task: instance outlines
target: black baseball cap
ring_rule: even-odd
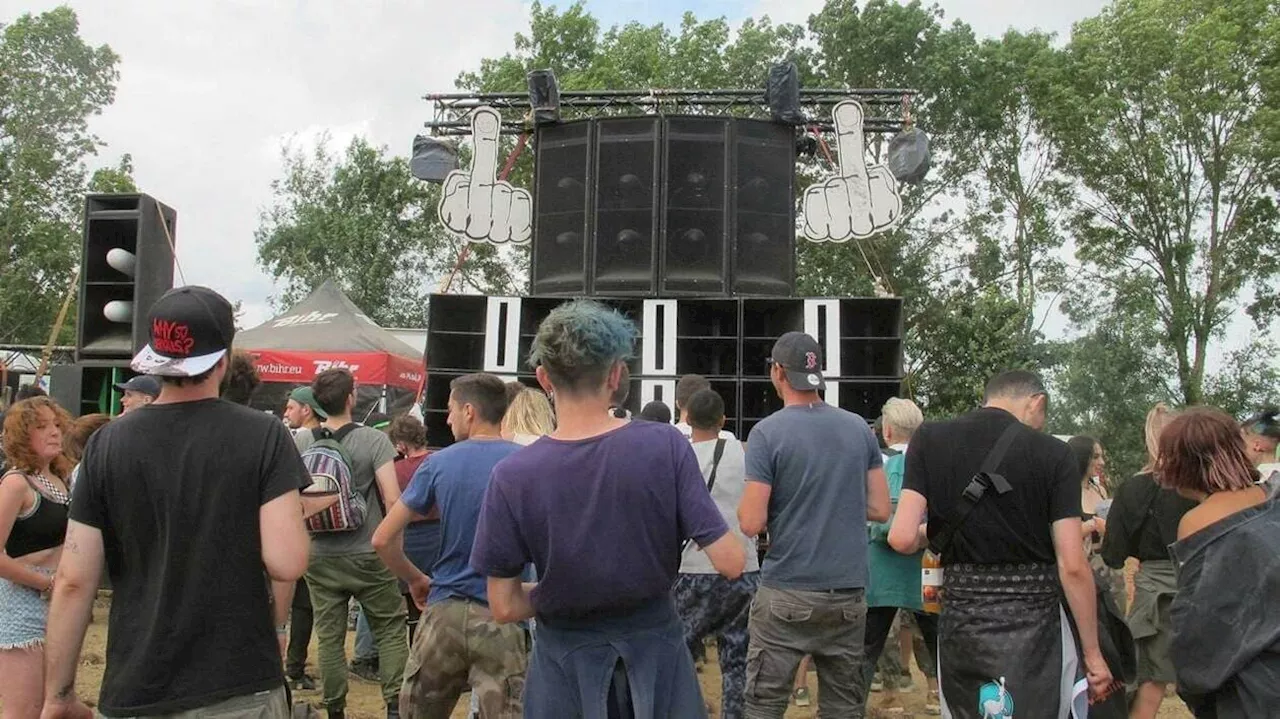
[[[235,335],[234,312],[231,304],[222,296],[209,288],[198,286],[184,286],[167,291],[152,307],[148,316],[151,342],[133,358],[131,365],[134,371],[144,374],[171,377],[191,377],[200,375],[212,368],[229,350]]]
[[[807,333],[794,331],[783,335],[776,341],[771,354],[771,362],[782,366],[786,372],[788,382],[795,390],[810,391],[826,389],[821,369],[823,362],[821,349],[817,341]]]
[[[148,395],[154,398],[159,396],[161,389],[160,382],[152,376],[144,375],[138,375],[122,383],[118,383],[114,385],[116,389],[122,392],[133,391]]]

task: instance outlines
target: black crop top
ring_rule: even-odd
[[[53,501],[36,490],[36,504],[33,511],[24,518],[20,517],[15,521],[5,545],[5,553],[12,558],[18,558],[32,553],[62,545],[65,537],[68,521],[68,506]]]

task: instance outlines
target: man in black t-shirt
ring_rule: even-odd
[[[900,553],[915,553],[930,539],[935,540],[953,520],[967,488],[984,490],[942,554],[945,586],[939,636],[941,698],[953,717],[1012,716],[1015,704],[1019,716],[1056,717],[1085,699],[1078,683],[1079,657],[1058,598],[1064,594],[1076,624],[1090,690],[1105,691],[1112,680],[1098,645],[1095,587],[1083,550],[1079,471],[1067,444],[1041,432],[1047,416],[1048,394],[1037,374],[1012,370],[996,376],[987,384],[985,406],[948,422],[927,423],[916,432],[906,454],[904,486],[888,542]],[[984,462],[1006,431],[1012,432],[1010,445],[992,474],[977,478]]]
[[[307,481],[307,473],[287,429],[272,416],[218,399],[234,331],[231,305],[214,291],[195,286],[173,289],[156,302],[150,313],[151,341],[133,360],[132,369],[161,379],[162,393],[146,412],[130,413],[94,434],[85,451],[50,610],[46,642],[45,717],[90,716],[75,695],[75,672],[104,562],[113,588],[105,671],[97,710],[107,717],[189,714],[276,719],[288,717],[280,644],[290,597],[276,593],[274,632],[267,577],[288,593],[306,569],[309,545],[298,488]]]

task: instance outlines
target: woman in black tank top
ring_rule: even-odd
[[[12,405],[4,418],[3,449],[11,467],[0,480],[0,535],[6,551],[0,555],[0,700],[8,715],[36,718],[41,713],[43,694],[43,648],[47,603],[66,530],[70,489],[66,482],[72,465],[63,452],[63,433],[70,425],[70,416],[48,397],[35,397]]]

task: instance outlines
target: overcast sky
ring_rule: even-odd
[[[327,130],[340,147],[359,134],[404,155],[428,114],[428,104],[419,99],[425,92],[450,90],[458,73],[475,68],[481,58],[502,55],[513,47],[513,34],[527,28],[528,4],[519,0],[384,0],[372,2],[317,0],[223,0],[196,2],[165,0],[92,0],[70,3],[80,15],[82,35],[92,44],[107,43],[119,54],[121,75],[115,103],[91,123],[94,131],[108,144],[96,164],[112,165],[121,153],[132,154],[139,187],[178,210],[177,253],[187,282],[206,284],[244,303],[248,327],[269,318],[273,282],[256,265],[253,238],[260,210],[270,201],[269,183],[280,172],[279,148],[288,137],[307,142]],[[802,22],[822,5],[821,0],[588,0],[587,7],[606,25],[631,21],[676,23],[686,9],[702,17],[724,16],[733,21],[766,13],[776,21]],[[982,34],[997,35],[1010,27],[1044,29],[1067,35],[1073,22],[1098,12],[1104,0],[937,0],[949,18],[962,18]],[[28,0],[0,0],[0,22],[63,3]]]

